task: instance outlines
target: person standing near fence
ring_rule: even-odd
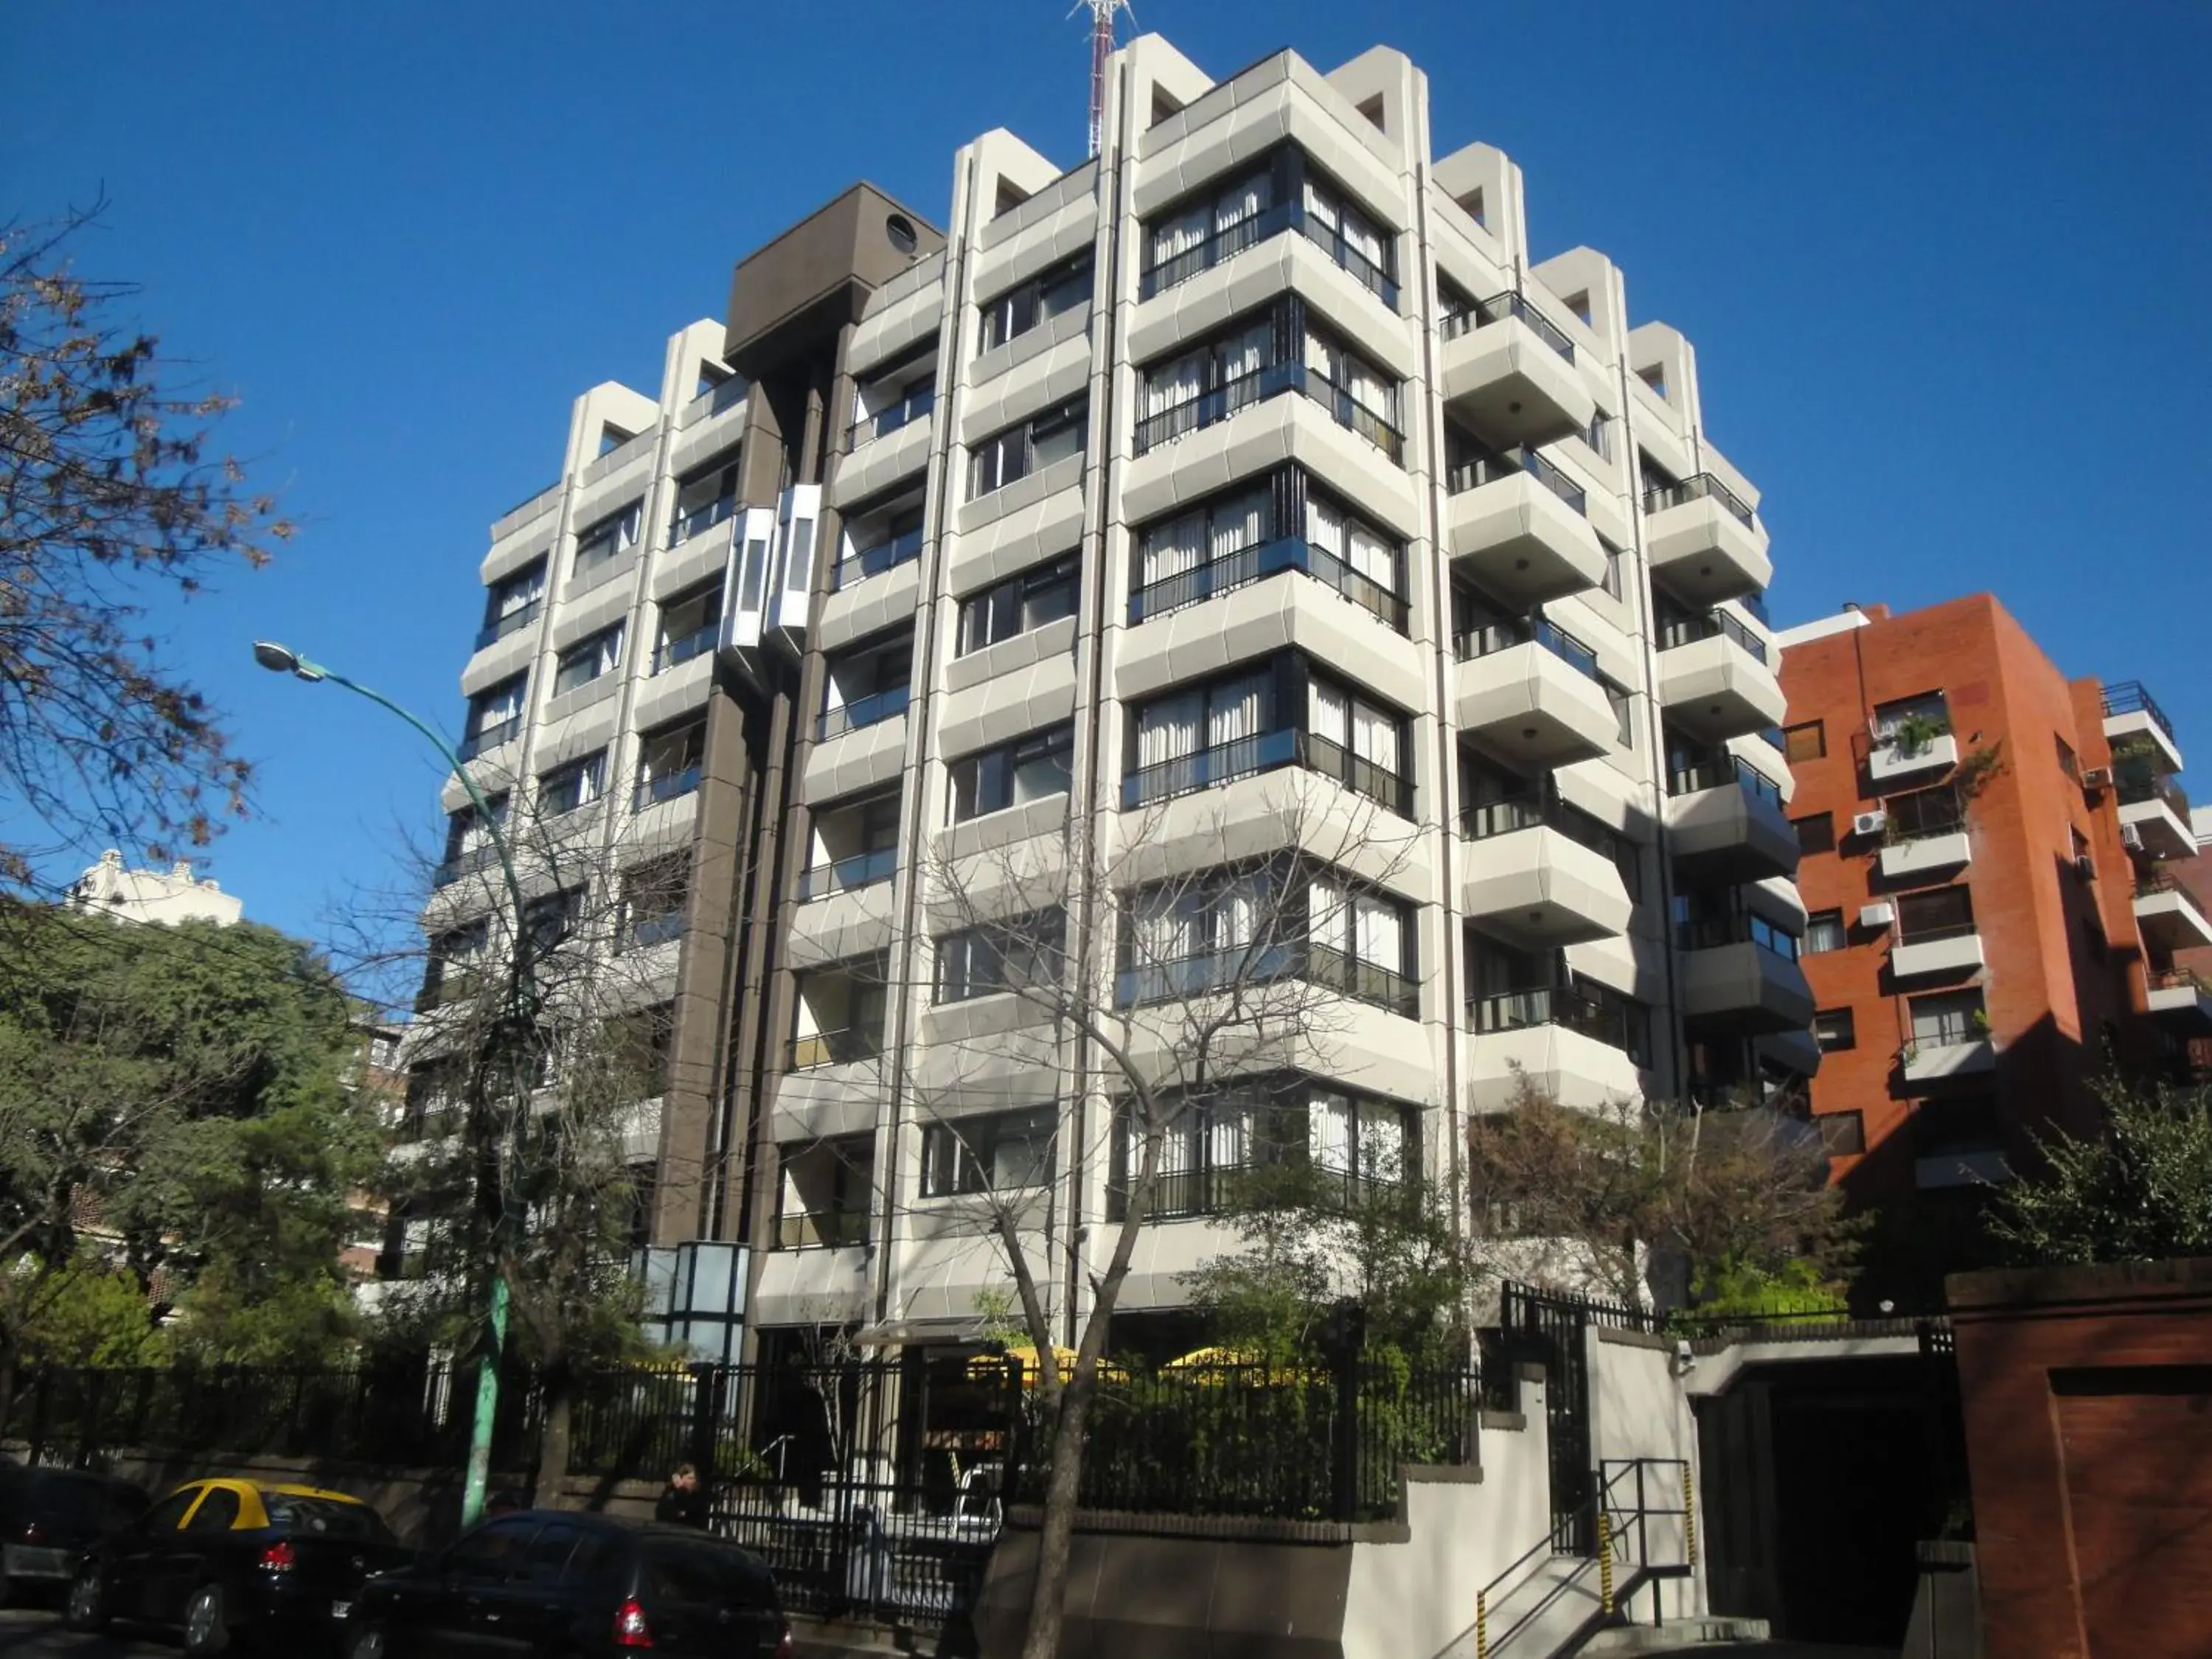
[[[701,1486],[696,1468],[687,1462],[675,1467],[655,1507],[654,1517],[657,1522],[704,1530],[708,1527],[710,1516],[709,1496]]]

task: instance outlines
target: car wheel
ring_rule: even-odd
[[[105,1629],[109,1621],[104,1583],[100,1570],[94,1566],[79,1573],[71,1582],[65,1597],[64,1621],[66,1627],[76,1632],[95,1632]]]
[[[386,1659],[388,1649],[386,1633],[380,1627],[368,1626],[355,1633],[346,1649],[346,1659]]]
[[[185,1609],[184,1626],[184,1650],[191,1655],[209,1655],[222,1653],[228,1648],[230,1634],[226,1620],[222,1593],[220,1586],[206,1585],[195,1591]]]

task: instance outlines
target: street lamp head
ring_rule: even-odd
[[[271,672],[293,673],[304,680],[317,681],[324,678],[323,674],[295,652],[278,643],[264,641],[255,642],[252,648],[255,659],[259,665]]]

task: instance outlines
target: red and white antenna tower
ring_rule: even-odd
[[[1091,86],[1089,123],[1089,154],[1095,158],[1102,148],[1107,62],[1115,45],[1116,21],[1121,12],[1133,13],[1127,0],[1078,0],[1074,10],[1088,9],[1092,16]]]

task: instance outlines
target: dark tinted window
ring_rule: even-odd
[[[192,1512],[185,1529],[192,1532],[230,1530],[240,1518],[240,1505],[238,1493],[229,1487],[210,1487],[201,1503]]]
[[[8,1510],[57,1522],[98,1525],[102,1516],[106,1498],[105,1483],[95,1477],[57,1471],[0,1472],[0,1504]]]
[[[573,1554],[586,1534],[581,1528],[568,1522],[556,1521],[546,1522],[529,1546],[520,1572],[534,1583],[548,1585],[562,1582]]]
[[[707,1547],[655,1539],[647,1546],[641,1578],[647,1594],[653,1599],[690,1604],[730,1602],[758,1605],[768,1600],[763,1586],[750,1565],[739,1555]]]
[[[514,1517],[490,1523],[464,1537],[454,1546],[449,1562],[454,1571],[472,1577],[499,1578],[520,1570],[530,1542],[542,1524],[536,1518]]]
[[[283,1495],[270,1495],[264,1498],[272,1525],[301,1536],[327,1537],[351,1541],[392,1542],[393,1537],[378,1514],[368,1505]]]
[[[199,1497],[203,1488],[196,1485],[173,1494],[151,1509],[145,1518],[145,1523],[149,1529],[161,1531],[173,1530],[179,1527],[192,1504]]]

